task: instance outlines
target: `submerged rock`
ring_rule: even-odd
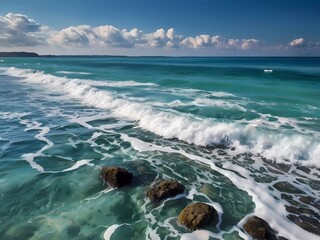
[[[183,209],[178,218],[178,220],[181,224],[185,225],[188,229],[193,230],[203,227],[207,226],[216,222],[218,216],[217,212],[214,207],[211,206],[204,203],[196,203],[189,205]]]
[[[185,188],[183,185],[176,180],[159,180],[148,189],[146,196],[153,202],[158,202],[167,198],[177,196],[175,195],[181,194],[184,192]]]
[[[252,236],[252,238],[260,240],[275,240],[277,239],[275,235],[275,233],[266,221],[262,219],[255,216],[252,217],[251,216],[243,226],[247,233]]]
[[[122,187],[126,185],[130,184],[130,183],[132,179],[132,174],[130,173],[125,169],[118,167],[106,167],[102,169],[102,176],[103,178],[110,187],[117,188]]]
[[[73,237],[79,235],[80,231],[80,227],[78,225],[72,224],[74,225],[69,225],[67,228],[67,232],[69,236]]]

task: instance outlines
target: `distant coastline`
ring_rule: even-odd
[[[0,57],[39,57],[41,56],[34,52],[0,52]]]
[[[160,56],[156,55],[152,56],[145,56],[139,55],[135,56],[121,55],[50,55],[52,54],[46,55],[40,55],[34,52],[0,52],[0,57],[38,57],[55,58],[59,57],[74,58],[79,58],[102,57],[100,58],[107,57],[115,57],[115,58],[119,57],[124,58],[122,57],[133,58],[319,58],[320,56],[164,56],[160,55]]]

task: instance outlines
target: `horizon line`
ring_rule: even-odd
[[[206,56],[198,55],[116,55],[110,54],[112,55],[104,54],[39,54],[35,52],[15,51],[16,52],[9,51],[11,52],[0,52],[0,55],[3,54],[34,54],[38,56],[32,56],[35,57],[129,57],[127,58],[134,57],[140,57],[165,58],[177,58],[175,57],[184,58],[193,58],[191,57],[200,58],[290,58],[320,58],[320,55],[318,56],[294,55],[296,56],[288,55],[264,55],[266,56],[260,55],[252,55],[248,56],[244,55],[226,55],[228,56],[220,55],[210,55]],[[0,56],[0,57],[17,57],[15,56]],[[23,57],[25,56],[20,56]]]

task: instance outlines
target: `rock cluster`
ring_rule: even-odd
[[[204,203],[194,203],[189,205],[182,210],[178,217],[178,222],[191,230],[195,230],[201,228],[209,226],[214,226],[218,220],[218,214],[214,207]],[[150,199],[152,203],[157,203],[168,198],[173,197],[184,193],[185,189],[184,185],[173,179],[167,179],[169,180],[162,179],[154,183],[147,191],[146,196]],[[271,228],[267,222],[260,218],[253,216],[247,220],[243,227],[244,230],[255,239],[262,240],[273,240],[277,239],[275,233]],[[109,187],[119,188],[127,185],[131,183],[133,175],[124,169],[119,167],[104,167],[102,170],[102,177]],[[71,229],[71,234],[77,230]]]

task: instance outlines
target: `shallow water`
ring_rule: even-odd
[[[256,215],[264,219],[282,236],[288,239],[319,239],[320,177],[320,58],[126,58],[98,57],[91,58],[6,58],[0,65],[0,190],[0,237],[4,239],[249,239],[241,226],[247,217]],[[198,201],[212,204],[218,211],[221,222],[215,227],[210,227],[192,233],[177,223],[177,216],[187,204]],[[158,204],[152,204],[145,197],[146,189],[158,178],[175,178],[186,186],[185,194]],[[125,166],[134,176],[133,184],[120,189],[107,189],[100,177],[101,166]],[[272,73],[263,70],[272,69]]]

